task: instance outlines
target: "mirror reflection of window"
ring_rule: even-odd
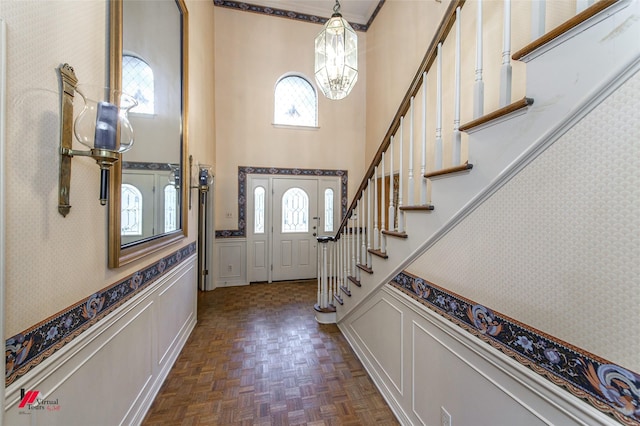
[[[129,184],[122,184],[121,187],[121,235],[126,236],[142,236],[142,194],[140,190],[134,186]]]
[[[306,192],[299,188],[291,188],[284,193],[282,200],[282,232],[286,233],[295,232],[308,232],[309,202],[309,198]]]
[[[333,218],[334,214],[333,209],[333,189],[326,189],[324,194],[325,202],[325,209],[324,232],[333,232]]]
[[[254,191],[254,234],[264,234],[265,206],[265,189],[262,187],[256,187]]]
[[[155,111],[154,80],[153,70],[145,61],[138,57],[131,55],[123,55],[122,64],[122,90],[133,97],[138,101],[138,105],[131,110],[131,112],[153,115]]]
[[[281,78],[276,84],[275,90],[274,117],[274,124],[300,126],[317,127],[317,95],[315,90],[309,81],[302,77],[297,75],[291,75]]]
[[[164,187],[164,232],[171,232],[177,230],[177,191],[174,185],[169,184]]]

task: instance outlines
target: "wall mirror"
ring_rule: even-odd
[[[110,0],[109,7],[110,50],[109,59],[110,86],[129,94],[138,100],[138,106],[129,111],[129,119],[134,129],[135,142],[131,150],[124,153],[120,161],[116,162],[111,175],[109,221],[109,267],[114,268],[136,260],[186,236],[187,232],[187,200],[189,183],[185,165],[187,154],[187,37],[188,31],[187,10],[183,0],[168,1],[150,0]]]

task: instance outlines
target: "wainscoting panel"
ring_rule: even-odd
[[[193,318],[196,313],[194,309],[196,290],[195,285],[196,281],[194,268],[184,271],[169,285],[159,293],[157,301],[158,305],[158,312],[163,314],[158,316],[157,326],[160,331],[158,334],[158,353],[161,358],[157,361],[161,365],[166,361],[166,357],[175,346],[175,341],[183,332],[194,319]]]
[[[383,297],[360,314],[350,325],[355,336],[370,358],[393,386],[399,395],[403,394],[403,318],[403,312]]]
[[[417,301],[391,286],[385,286],[344,319],[338,325],[394,412],[402,425],[441,425],[441,409],[445,409],[451,416],[453,425],[531,426],[546,425],[618,425],[615,420],[520,364],[443,317],[425,308]]]
[[[161,385],[196,323],[196,255],[191,255],[166,274],[127,301],[16,380],[6,390],[5,422],[11,425],[49,425],[53,426],[139,424],[142,420]],[[41,403],[21,405],[21,389],[26,393],[36,391]]]
[[[216,239],[214,249],[216,277],[215,278],[215,287],[221,287],[248,284],[246,270],[246,239],[232,238],[227,239]]]
[[[455,424],[467,425],[476,424],[483,424],[495,426],[524,425],[531,426],[549,424],[544,419],[529,410],[522,402],[516,400],[492,378],[481,371],[464,356],[414,321],[412,329],[413,335],[413,347],[412,356],[414,373],[413,378],[413,411],[422,424],[438,424],[441,406],[451,414]]]

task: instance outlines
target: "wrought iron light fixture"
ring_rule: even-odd
[[[323,29],[315,39],[315,73],[316,81],[327,98],[335,100],[342,99],[348,95],[356,83],[358,75],[358,68],[357,35],[353,29],[340,13],[340,3],[336,0],[333,10],[333,15],[326,23]]]
[[[119,154],[130,149],[133,143],[133,130],[127,116],[128,111],[137,105],[137,101],[132,97],[121,92],[102,87],[77,87],[78,80],[72,67],[68,63],[59,67],[62,88],[61,101],[59,197],[58,212],[66,217],[70,210],[69,198],[71,170],[71,159],[75,156],[88,156],[93,158],[101,169],[100,204],[105,205],[107,200],[110,167],[121,158]],[[76,93],[83,102],[83,109],[73,121],[74,97]],[[90,150],[86,151],[72,149],[73,136]]]

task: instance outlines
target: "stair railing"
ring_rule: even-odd
[[[502,15],[494,13],[484,15],[483,6],[496,7],[496,2],[484,0],[468,2],[477,6],[467,16],[462,14],[466,0],[453,0],[449,5],[417,71],[376,153],[373,158],[335,235],[324,241],[319,240],[329,253],[337,252],[334,259],[340,258],[342,269],[319,267],[319,274],[334,274],[318,278],[320,308],[335,310],[335,303],[344,303],[343,295],[351,296],[352,284],[360,286],[361,270],[372,270],[372,255],[387,257],[387,237],[406,237],[405,210],[431,209],[429,178],[470,169],[465,155],[462,134],[474,126],[528,105],[532,102],[527,97],[512,103],[512,94],[514,85],[512,59],[518,60],[538,47],[546,38],[555,37],[554,30],[546,32],[546,1],[517,2],[502,0]],[[483,68],[486,27],[493,28],[494,24],[487,26],[487,15],[494,16],[501,20],[502,34],[502,47],[499,60],[501,64],[497,75],[488,75]],[[531,23],[531,43],[511,56],[512,30],[512,8],[517,8],[518,17],[527,12]],[[570,19],[562,26],[576,25],[588,15],[597,13],[619,0],[577,0],[575,22]],[[475,45],[474,80],[472,86],[462,82],[462,41]],[[497,101],[498,109],[486,115],[485,82],[491,82],[491,87],[498,87]],[[472,105],[471,121],[461,126],[462,105]],[[443,119],[451,114],[452,126],[446,142],[443,133]],[[473,19],[476,24],[474,31],[462,32],[462,19]],[[515,72],[518,91],[524,91],[524,70]],[[435,96],[430,100],[427,84],[434,79],[431,73],[435,73]],[[415,151],[419,156],[420,176],[414,176]],[[444,74],[443,67],[452,65],[446,60],[453,55],[453,73]],[[319,253],[319,264],[330,261],[323,248]],[[428,114],[433,114],[434,129],[428,130]],[[451,112],[444,108],[445,101],[453,103]],[[415,121],[416,98],[420,114]],[[397,188],[394,181],[396,170],[399,176]],[[434,139],[429,145],[430,131]],[[454,80],[445,83],[445,76]],[[404,162],[405,148],[409,153]],[[453,95],[447,93],[453,85]],[[420,203],[415,203],[416,192]]]

